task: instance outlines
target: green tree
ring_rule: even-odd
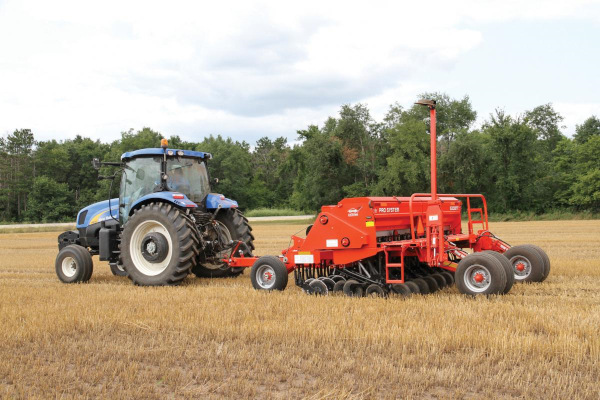
[[[505,212],[512,210],[533,210],[537,197],[536,188],[532,185],[536,180],[538,171],[536,132],[520,119],[514,119],[502,111],[497,109],[495,113],[490,116],[490,120],[483,125],[483,132],[491,136],[491,152],[494,161],[496,190],[493,205],[496,210]]]
[[[575,140],[579,143],[584,143],[588,141],[592,137],[596,136],[600,136],[600,120],[596,116],[592,116],[587,119],[580,125],[576,125],[576,132],[574,136]]]
[[[29,202],[26,214],[27,220],[34,222],[49,222],[65,220],[74,218],[76,214],[72,194],[69,190],[67,183],[59,183],[51,178],[44,176],[38,176],[34,181],[29,194]]]

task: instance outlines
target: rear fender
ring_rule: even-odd
[[[227,198],[223,194],[209,193],[206,198],[206,206],[207,210],[213,210],[219,208],[226,208],[224,209],[231,208],[238,208],[238,203],[234,200]]]
[[[198,207],[196,203],[192,202],[186,195],[176,192],[157,192],[146,195],[140,198],[132,204],[129,215],[132,215],[135,210],[139,208],[143,205],[148,203],[160,201],[161,202],[170,203],[178,207],[183,208],[194,208]]]

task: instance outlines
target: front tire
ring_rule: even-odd
[[[187,276],[194,263],[197,252],[194,228],[191,221],[183,215],[183,211],[169,204],[163,203],[150,203],[136,210],[124,226],[121,243],[121,256],[124,268],[129,278],[137,285],[150,286],[178,285]]]
[[[55,263],[55,267],[56,273],[60,281],[64,283],[83,283],[90,280],[93,270],[93,263],[91,255],[87,249],[79,245],[68,245],[59,251]]]

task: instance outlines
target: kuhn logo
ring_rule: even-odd
[[[358,216],[359,210],[355,208],[352,208],[348,210],[348,217],[354,217]]]

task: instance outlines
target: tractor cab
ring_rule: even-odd
[[[198,204],[204,201],[206,197],[210,192],[210,185],[206,162],[212,156],[208,153],[185,150],[150,148],[122,154],[121,158],[123,165],[119,202],[121,223],[124,224],[128,218],[131,208],[142,201],[146,197],[163,192],[173,192],[174,199],[178,199],[185,206],[189,206],[188,202]]]

